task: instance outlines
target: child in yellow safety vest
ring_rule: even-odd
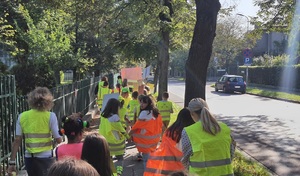
[[[104,81],[102,87],[99,82],[99,86],[98,89],[97,98],[98,108],[101,110],[103,102],[104,95],[109,94],[110,92],[110,90],[108,86],[108,81]]]
[[[124,107],[127,108],[128,108],[129,102],[131,99],[131,97],[129,93],[129,88],[128,87],[124,87],[123,89],[122,87],[121,94],[121,95],[124,100]]]
[[[170,116],[172,112],[173,114],[173,111],[172,102],[168,101],[169,95],[169,93],[168,92],[164,92],[162,96],[162,100],[157,102],[157,107],[162,117],[163,122],[164,126],[164,130],[165,129],[168,127],[170,120]]]
[[[127,127],[130,122],[130,121],[127,116],[127,108],[123,105],[125,104],[124,97],[123,99],[120,95],[119,97],[120,105],[119,115],[120,117],[120,121],[122,125],[124,128],[125,129],[127,129]]]
[[[128,117],[130,121],[134,121],[134,114],[136,113],[137,109],[138,105],[139,107],[138,92],[136,91],[135,90],[132,94],[132,98],[129,102],[129,104]]]
[[[117,162],[115,162],[115,166],[117,170],[118,175],[121,175],[123,171],[123,156],[125,152],[125,140],[129,138],[129,137],[121,123],[119,113],[120,108],[120,104],[119,100],[112,98],[110,99],[109,99],[104,109],[101,114],[99,129],[99,133],[105,137],[109,145],[110,152],[111,156],[115,156],[117,160]]]

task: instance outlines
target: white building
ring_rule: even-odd
[[[263,33],[261,39],[258,39],[254,48],[253,49],[253,54],[257,56],[258,55],[268,54],[271,55],[277,55],[284,52],[284,45],[283,43],[287,42],[288,38],[288,35],[283,33],[277,32],[272,32],[268,33]]]

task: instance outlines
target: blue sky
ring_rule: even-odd
[[[238,6],[237,7],[236,11],[232,14],[236,14],[239,13],[243,14],[247,16],[253,17],[256,16],[256,12],[257,12],[259,8],[253,4],[255,2],[252,0],[220,0],[222,7],[226,7],[234,5]]]

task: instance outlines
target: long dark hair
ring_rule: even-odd
[[[152,99],[147,95],[148,96],[143,96],[140,101],[141,102],[146,103],[147,105],[144,109],[140,109],[140,114],[141,112],[141,111],[146,110],[148,110],[148,114],[152,113],[151,112],[151,110],[153,115],[156,119],[158,117],[159,113],[158,109],[156,108]]]
[[[106,140],[103,136],[96,132],[88,135],[86,137],[83,144],[82,151],[81,159],[86,161],[94,167],[98,172],[101,176],[111,176],[113,175],[111,163],[110,153],[107,141]]]
[[[118,114],[118,109],[119,111],[120,104],[119,100],[115,99],[116,98],[113,98],[109,99],[102,113],[101,112],[101,116],[105,117],[103,118],[108,118],[114,114]]]
[[[178,143],[180,141],[181,137],[181,133],[184,127],[190,126],[190,125],[194,124],[194,120],[192,118],[188,109],[184,108],[178,113],[178,115],[176,120],[166,131],[166,136],[170,137],[170,138]]]
[[[83,132],[84,125],[82,124],[84,123],[81,118],[82,118],[82,115],[79,113],[75,113],[69,116],[63,116],[61,120],[62,122],[62,128],[64,132],[63,135],[64,133],[67,137],[69,141],[71,141],[75,140],[76,136],[81,135]],[[60,130],[60,135],[62,135],[62,133]]]

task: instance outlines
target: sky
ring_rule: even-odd
[[[260,9],[258,8],[260,7],[254,6],[254,1],[252,0],[220,0],[221,5],[222,7],[226,7],[230,6],[235,5],[237,6],[236,11],[232,14],[236,13],[235,14],[239,13],[244,15],[252,17],[256,16],[256,12]]]

